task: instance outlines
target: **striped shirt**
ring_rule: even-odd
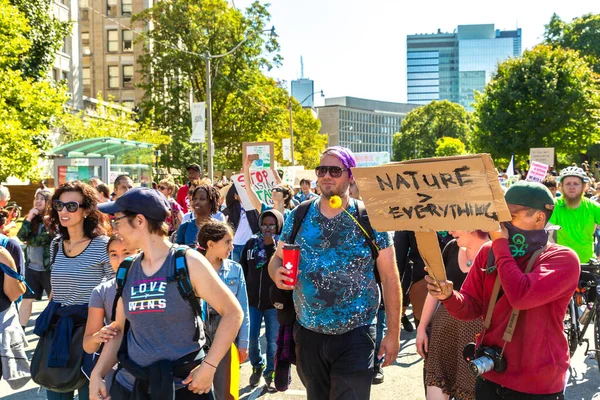
[[[58,252],[52,267],[51,278],[53,296],[53,300],[65,306],[88,304],[93,289],[100,284],[112,278],[114,274],[110,264],[108,255],[106,250],[106,246],[109,239],[107,236],[99,236],[91,240],[91,241],[83,252],[76,256],[72,257],[66,256],[63,249],[63,242],[61,237],[54,238],[54,241],[59,241]],[[54,242],[51,246],[51,253],[54,253]],[[52,260],[53,254],[50,255]]]

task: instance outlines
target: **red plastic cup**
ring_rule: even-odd
[[[295,286],[297,282],[298,267],[300,259],[300,246],[292,244],[284,244],[283,249],[283,265],[287,270],[292,272],[287,276],[294,280],[285,282],[286,284],[291,286]]]

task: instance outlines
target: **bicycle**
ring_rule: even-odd
[[[17,203],[13,201],[9,201],[5,207],[4,208],[9,214],[8,220],[10,220],[8,222],[12,221],[16,221],[20,218],[22,209]]]
[[[593,353],[600,369],[600,264],[600,260],[595,259],[591,259],[589,263],[581,265],[581,273],[578,286],[567,307],[564,324],[568,342],[570,355],[572,358],[578,347],[586,343],[585,353],[586,357],[589,353]],[[594,326],[594,348],[590,349],[589,340],[584,336],[591,322]]]

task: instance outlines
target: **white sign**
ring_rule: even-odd
[[[89,158],[74,158],[72,159],[71,160],[71,166],[89,166]]]
[[[530,168],[527,175],[526,180],[536,182],[543,182],[546,176],[549,167],[545,164],[534,161],[530,162]]]
[[[205,102],[197,102],[192,104],[191,110],[192,120],[192,134],[190,140],[191,143],[205,143]]]
[[[364,152],[360,153],[354,153],[357,163],[357,167],[365,167],[376,166],[384,164],[390,163],[391,160],[389,152]]]
[[[272,197],[272,188],[277,184],[272,169],[264,169],[262,170],[251,170],[250,172],[252,183],[252,187],[257,195],[261,202],[271,205],[273,204]],[[246,192],[244,178],[244,174],[240,174],[231,176],[231,179],[235,185],[242,204],[245,210],[251,210],[255,209],[251,203],[249,198]]]
[[[548,166],[554,166],[554,148],[530,148],[530,163],[535,161],[544,164]]]
[[[298,171],[304,171],[304,166],[289,166],[285,167],[281,167],[280,169],[283,170],[283,174],[282,183],[284,183],[288,184],[293,187],[295,186],[296,176]]]
[[[282,141],[282,151],[283,159],[287,161],[291,161],[291,142],[290,138],[283,138]]]

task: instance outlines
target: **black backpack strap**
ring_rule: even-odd
[[[116,312],[118,301],[121,297],[123,292],[124,285],[125,285],[130,268],[133,263],[135,256],[130,256],[123,260],[119,266],[115,277],[116,283],[116,294],[113,302],[111,320],[114,321],[116,320]]]
[[[365,205],[362,201],[356,200],[357,207],[358,213],[358,221],[360,225],[366,233],[367,244],[368,244],[371,250],[373,259],[376,260],[379,254],[379,249],[375,242],[375,234],[370,222]]]
[[[289,238],[289,244],[295,244],[295,239],[298,233],[301,226],[302,222],[308,211],[311,205],[319,197],[312,199],[306,200],[296,207],[294,214],[294,220],[290,237]]]
[[[196,332],[194,338],[196,342],[203,338],[203,330],[201,333],[199,320],[202,315],[202,309],[199,301],[195,294],[194,289],[189,276],[189,272],[185,255],[189,247],[183,246],[177,249],[174,256],[174,273],[173,278],[176,283],[181,296],[189,303],[196,316]]]

